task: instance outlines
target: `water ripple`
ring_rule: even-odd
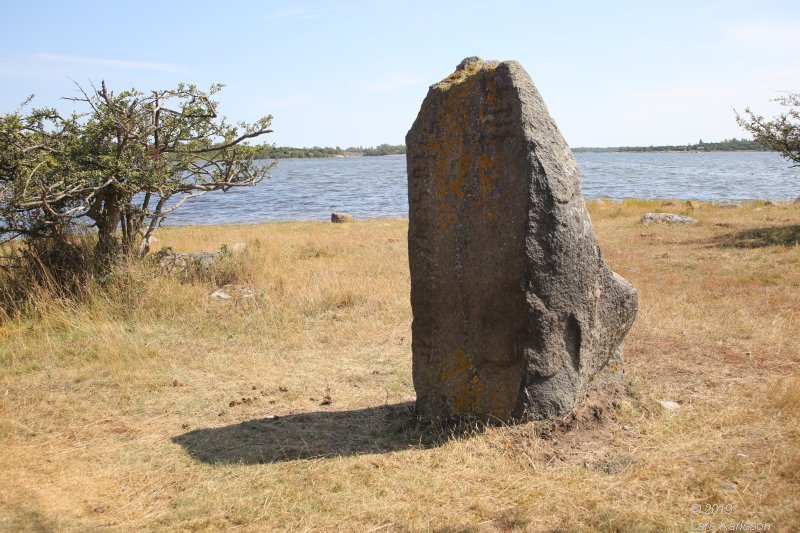
[[[370,157],[281,160],[273,170],[271,178],[254,187],[234,189],[226,193],[211,193],[186,204],[171,214],[165,223],[170,225],[244,223],[298,220],[328,220],[332,211],[350,212],[358,219],[407,217],[406,157]],[[582,190],[586,198],[607,197],[618,199],[628,197],[651,198],[690,198],[702,200],[791,199],[800,194],[800,173],[776,153],[750,152],[714,152],[704,153],[576,153],[583,177]]]

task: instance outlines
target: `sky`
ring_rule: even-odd
[[[464,57],[476,55],[485,59],[516,60],[528,71],[569,144],[576,147],[682,144],[747,136],[736,124],[734,110],[752,109],[768,116],[781,110],[772,100],[785,91],[800,92],[800,1],[542,2],[512,0],[408,1],[209,1],[69,2],[1,0],[5,23],[0,36],[0,113],[14,112],[29,95],[36,94],[35,105],[72,111],[76,105],[59,97],[75,95],[75,81],[85,86],[105,80],[111,89],[165,90],[185,81],[206,89],[213,83],[224,82],[219,111],[233,120],[251,121],[272,114],[274,132],[261,139],[280,146],[368,146],[403,143],[430,85],[447,76]]]

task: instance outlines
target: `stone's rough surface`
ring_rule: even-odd
[[[632,325],[637,309],[636,290],[604,264],[581,193],[578,166],[526,71],[516,62],[488,62],[469,57],[447,78],[432,86],[406,139],[409,183],[409,251],[413,321],[413,376],[419,416],[440,418],[463,414],[507,420],[566,414],[584,397],[593,378],[603,369],[620,372],[622,341]]]
[[[692,224],[697,221],[693,217],[678,215],[670,213],[646,213],[640,218],[640,223],[644,224],[649,223],[658,223],[681,224]]]
[[[353,215],[346,213],[335,213],[337,212],[331,214],[331,222],[336,223],[346,223],[355,221]]]

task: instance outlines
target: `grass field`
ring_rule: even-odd
[[[244,241],[248,247],[212,272],[186,279],[137,268],[100,286],[90,285],[80,301],[39,295],[25,314],[0,322],[0,530],[167,530],[542,531],[685,531],[712,522],[770,525],[769,531],[800,531],[800,205],[751,203],[735,210],[707,205],[693,211],[697,225],[640,225],[643,212],[661,210],[685,214],[685,206],[633,201],[592,201],[589,208],[607,262],[639,290],[640,312],[626,343],[625,389],[611,406],[589,405],[569,419],[504,427],[427,431],[412,419],[409,282],[405,220],[346,223],[281,223],[247,226],[164,228],[157,243],[180,251],[215,250],[221,245]],[[221,285],[233,297],[223,300],[209,297]],[[678,410],[663,409],[661,400],[678,402]]]

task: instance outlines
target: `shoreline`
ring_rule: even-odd
[[[615,204],[621,207],[625,206],[634,205],[658,210],[662,209],[685,210],[687,201],[699,202],[702,207],[727,209],[732,205],[737,205],[741,208],[750,208],[790,206],[797,203],[797,199],[774,199],[770,198],[707,200],[692,198],[648,198],[626,197],[622,198],[600,197],[583,198],[588,208],[606,204]],[[197,227],[235,227],[239,226],[248,227],[266,224],[315,223],[330,223],[329,216],[318,218],[302,218],[221,222],[197,223],[178,223],[172,224],[167,221],[158,229]],[[408,220],[408,215],[396,216],[389,215],[372,217],[359,217],[356,211],[346,211],[355,216],[355,222],[365,222],[394,221]]]

